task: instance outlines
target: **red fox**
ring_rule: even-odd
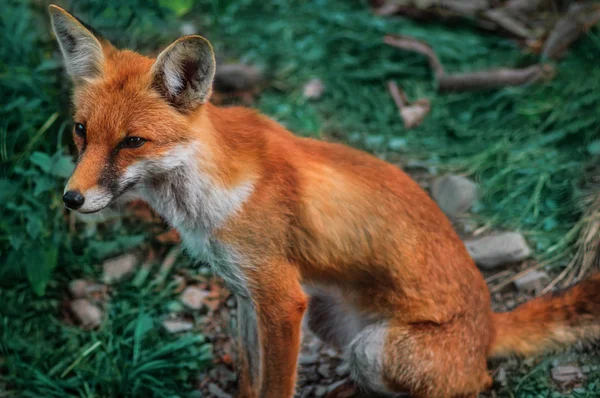
[[[508,313],[492,313],[487,285],[447,218],[425,192],[400,169],[373,156],[342,145],[295,136],[280,125],[253,110],[237,107],[219,108],[209,102],[216,63],[211,45],[203,36],[185,36],[175,41],[154,59],[126,50],[119,50],[60,7],[50,6],[52,25],[74,86],[74,140],[79,152],[77,166],[67,184],[63,198],[66,207],[86,214],[102,210],[126,192],[135,191],[178,231],[191,257],[208,262],[236,295],[239,311],[238,347],[239,397],[285,398],[293,396],[303,318],[318,337],[344,351],[353,379],[366,389],[385,394],[406,391],[417,397],[474,397],[491,385],[486,359],[506,355],[531,355],[572,343],[600,337],[600,274],[567,290],[542,296]]]

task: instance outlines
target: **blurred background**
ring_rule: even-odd
[[[600,147],[600,12],[597,3],[554,0],[317,0],[313,1],[257,0],[65,0],[57,2],[119,46],[154,55],[182,34],[204,34],[213,44],[219,61],[213,101],[221,105],[244,104],[261,110],[297,134],[345,143],[368,151],[405,169],[429,192],[448,215],[489,282],[496,311],[508,310],[540,293],[570,284],[599,268],[600,204],[598,185]],[[46,0],[2,0],[0,10],[0,397],[228,397],[235,393],[234,354],[228,332],[235,324],[235,302],[205,264],[192,264],[178,247],[178,236],[140,202],[86,217],[65,211],[60,196],[74,165],[69,81],[49,25]],[[493,362],[494,388],[485,397],[600,397],[600,353],[595,345],[525,361],[513,359]],[[298,397],[348,397],[357,396],[339,354],[307,333],[300,362]]]

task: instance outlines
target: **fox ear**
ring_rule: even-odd
[[[67,71],[73,80],[76,82],[96,77],[102,73],[104,55],[102,45],[98,39],[90,29],[75,17],[56,5],[50,5],[49,10],[53,30],[58,41],[65,63]]]
[[[159,54],[152,68],[153,87],[174,107],[183,112],[191,110],[201,104],[207,102],[211,94],[212,84],[215,73],[216,64],[212,47],[208,40],[200,36],[184,36],[177,40]]]

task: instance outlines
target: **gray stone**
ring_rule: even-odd
[[[322,377],[327,379],[331,377],[331,373],[329,365],[325,364],[323,364],[318,367],[317,371]]]
[[[575,366],[567,365],[558,366],[554,367],[551,371],[551,375],[554,380],[558,382],[565,383],[574,382],[572,381],[583,380],[584,376],[580,368]]]
[[[208,391],[214,396],[218,398],[232,398],[232,396],[231,395],[226,393],[214,383],[210,383],[208,387]]]
[[[193,35],[198,34],[198,28],[193,23],[188,21],[189,22],[185,22],[180,25],[180,33],[185,36]]]
[[[313,78],[306,83],[303,88],[303,94],[305,98],[312,99],[319,99],[322,95],[325,89],[325,87],[321,79]]]
[[[209,292],[194,286],[188,286],[182,293],[180,297],[181,302],[187,307],[194,310],[198,310],[202,308],[204,304],[204,300],[209,294]]]
[[[327,393],[327,387],[323,386],[317,386],[317,387],[314,394],[317,397],[322,397],[326,395]]]
[[[213,88],[217,91],[225,93],[251,91],[257,88],[262,80],[261,72],[257,69],[251,66],[240,64],[222,64],[217,66],[217,68],[213,83]]]
[[[88,282],[84,280],[80,279],[76,280],[74,280],[69,283],[69,290],[71,294],[74,298],[82,298],[86,296],[87,294],[87,290]]]
[[[330,348],[325,349],[323,353],[328,356],[332,358],[336,358],[340,355],[339,351],[335,349],[330,347]]]
[[[310,365],[317,363],[319,359],[319,355],[317,354],[304,354],[300,355],[298,363],[301,365],[305,366]]]
[[[347,381],[344,379],[342,380],[340,380],[328,386],[327,391],[329,393],[333,391],[340,386],[344,385]]]
[[[465,245],[469,253],[473,259],[481,268],[488,269],[492,269],[499,266],[520,261],[530,256],[531,251],[522,235],[515,232],[508,232],[466,241]]]
[[[506,383],[507,379],[507,373],[505,368],[503,367],[499,367],[497,372],[495,376],[495,381],[500,384],[503,385]]]
[[[456,217],[470,210],[478,196],[478,192],[476,184],[467,178],[455,175],[448,175],[439,178],[434,181],[431,190],[432,196],[444,213],[450,217]]]
[[[533,270],[519,278],[514,281],[515,286],[519,291],[536,294],[540,293],[549,282],[549,278],[546,272],[538,270]]]
[[[194,328],[194,324],[191,322],[180,320],[169,320],[169,319],[162,322],[163,328],[168,332],[173,334],[191,330]]]
[[[349,373],[349,365],[347,362],[343,362],[338,366],[337,366],[335,371],[336,375],[340,377],[344,377],[348,375]]]
[[[103,263],[103,275],[102,279],[104,283],[113,283],[118,281],[122,279],[133,271],[135,266],[137,263],[137,257],[133,254],[130,253],[111,259]]]
[[[302,389],[301,398],[308,398],[313,396],[313,392],[314,388],[313,386],[307,386]]]
[[[103,314],[102,310],[97,306],[91,303],[89,300],[80,298],[75,300],[71,301],[70,306],[71,310],[82,326],[86,328],[94,328],[99,326],[102,320]]]

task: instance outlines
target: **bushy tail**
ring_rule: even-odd
[[[505,313],[494,313],[493,318],[495,337],[490,348],[489,357],[499,357],[513,354],[527,356],[563,347],[578,342],[600,339],[600,273],[591,278],[581,282],[568,289],[558,292],[552,292],[517,307],[514,311]]]

